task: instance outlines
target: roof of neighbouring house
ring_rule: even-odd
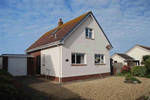
[[[137,45],[145,49],[150,50],[150,47],[148,47],[141,45]]]
[[[114,53],[116,54],[123,58],[127,60],[128,59],[133,59],[133,60],[135,59],[130,56],[126,54],[122,53]]]
[[[89,11],[89,12],[82,15],[74,19],[59,26],[47,32],[36,41],[28,48],[25,50],[27,51],[41,46],[46,45],[50,43],[57,42],[55,41],[60,41],[64,39],[78,24],[81,24],[79,23],[90,14],[92,14],[94,18],[95,18],[91,11]],[[110,44],[112,48],[112,46],[110,42],[104,32],[100,26],[98,22],[97,22],[103,33]],[[57,34],[57,38],[54,37],[56,36],[52,34]],[[97,21],[96,18],[95,20]]]

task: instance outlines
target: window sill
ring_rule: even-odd
[[[71,66],[87,66],[87,64],[71,64]]]
[[[95,65],[107,65],[105,64],[99,64],[95,63]]]
[[[84,37],[87,39],[95,40],[96,39],[92,38]]]

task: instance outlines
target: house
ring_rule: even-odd
[[[117,63],[120,62],[124,65],[129,65],[130,62],[133,62],[135,66],[136,65],[143,65],[141,64],[142,60],[142,57],[145,55],[150,55],[150,47],[148,47],[136,44],[135,46],[134,46],[125,53],[116,53],[111,56],[112,60],[113,58],[113,63]]]
[[[36,74],[40,74],[44,76],[48,76],[52,79],[56,81],[63,82],[82,79],[86,78],[95,77],[100,77],[100,75],[105,76],[110,75],[110,58],[109,53],[112,46],[98,22],[91,11],[89,12],[84,14],[66,23],[63,23],[61,18],[58,23],[58,27],[55,28],[47,32],[42,36],[35,42],[25,51],[26,53],[34,56],[34,73]]]

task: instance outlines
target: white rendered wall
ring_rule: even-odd
[[[113,61],[114,64],[114,61],[117,61],[117,63],[123,63],[121,64],[126,65],[128,64],[124,61],[125,60],[116,54],[112,57]]]
[[[126,53],[128,55],[132,57],[136,60],[137,60],[141,61],[139,62],[141,66],[142,57],[145,55],[150,55],[150,53],[142,48],[137,46],[130,51]]]
[[[2,57],[0,57],[0,69],[2,69]]]
[[[92,19],[92,17],[88,17],[87,20],[86,20],[65,40],[65,43],[62,48],[62,77],[78,76],[83,75],[95,74],[104,73],[110,72],[110,57],[109,52],[106,48],[107,45],[109,45],[109,43],[102,32],[95,20]],[[72,52],[77,53],[85,53],[86,57],[86,62],[87,66],[71,66],[71,54]],[[106,65],[95,65],[95,61],[94,54],[103,54],[105,55],[105,59]],[[94,40],[88,39],[85,38],[85,27],[88,27],[93,29],[94,31]],[[69,62],[64,61],[67,59],[69,59]]]
[[[60,59],[61,57],[60,52],[61,46],[56,46],[58,47],[54,47],[43,50],[41,50],[41,74],[45,75],[49,75],[59,77],[60,75],[60,62],[61,64]],[[43,54],[45,54],[45,66],[43,66]],[[49,73],[47,72],[49,71],[45,69],[50,69]]]

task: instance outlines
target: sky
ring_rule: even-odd
[[[33,43],[41,36],[46,32],[58,26],[58,19],[62,18],[64,23],[85,13],[91,10],[110,41],[114,48],[110,52],[110,56],[114,53],[124,53],[136,44],[138,44],[150,47],[150,0],[0,0],[0,54],[24,54],[26,49]]]

